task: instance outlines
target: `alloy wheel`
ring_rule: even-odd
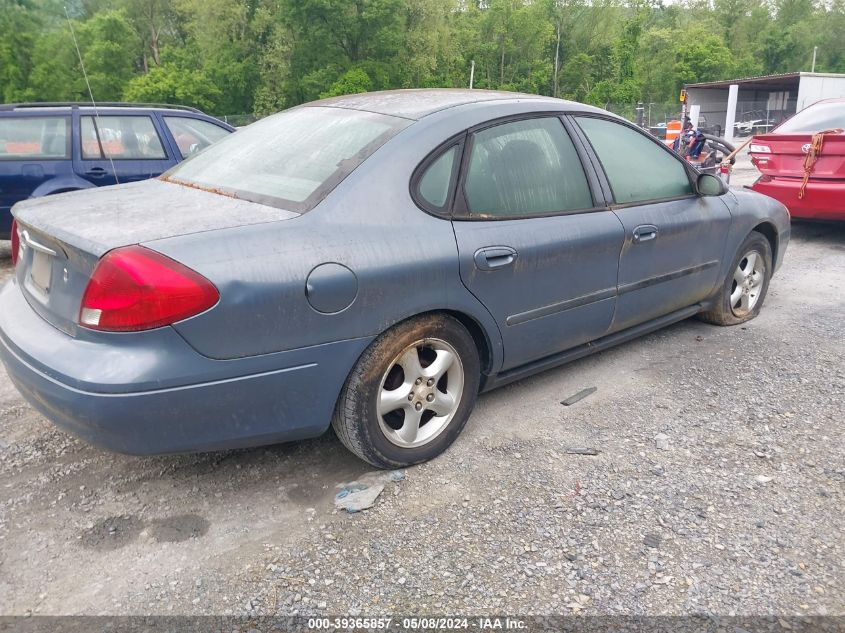
[[[464,387],[464,375],[462,362],[458,353],[452,345],[440,339],[428,338],[409,345],[393,360],[382,378],[378,393],[377,411],[380,429],[391,443],[403,448],[415,448],[431,442],[449,425],[459,406]]]
[[[756,251],[750,251],[742,257],[734,273],[731,289],[730,302],[731,308],[734,314],[739,317],[745,316],[754,309],[760,298],[765,279],[765,258]]]

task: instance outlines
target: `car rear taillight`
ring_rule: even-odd
[[[79,317],[79,324],[86,328],[105,331],[142,331],[168,325],[203,312],[215,305],[219,299],[219,293],[213,284],[201,275],[164,255],[140,246],[131,246],[111,251],[102,258],[96,267],[83,296]]]
[[[15,219],[13,219],[11,229],[11,258],[13,267],[16,265],[19,258],[20,244],[20,235],[18,231],[17,223]]]
[[[749,151],[753,153],[771,153],[771,149],[769,146],[760,144],[750,144]]]

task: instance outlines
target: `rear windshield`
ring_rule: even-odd
[[[0,160],[45,160],[70,158],[70,138],[68,121],[67,117],[52,117],[0,117]]]
[[[300,107],[268,117],[221,140],[195,156],[173,168],[162,177],[166,180],[212,190],[238,198],[284,208],[301,213],[313,207],[380,146],[412,122],[405,119],[367,112],[326,107]]]
[[[817,103],[799,112],[776,129],[776,133],[813,133],[838,128],[845,129],[845,102],[830,102],[828,103]]]

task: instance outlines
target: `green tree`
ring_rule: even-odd
[[[126,86],[122,98],[127,101],[138,102],[169,103],[196,107],[206,111],[213,111],[220,96],[220,91],[213,81],[200,70],[184,70],[171,63],[166,63],[151,69],[148,73],[134,77]]]
[[[29,84],[32,71],[32,55],[42,26],[33,4],[30,0],[0,0],[0,38],[0,96],[5,102],[30,100],[35,96]]]
[[[321,98],[365,92],[372,90],[373,83],[368,74],[361,67],[356,67],[347,71],[337,80],[332,85],[328,91],[321,93]]]
[[[122,11],[108,10],[96,14],[89,20],[80,24],[77,31],[81,51],[92,92],[97,100],[108,101],[117,101],[121,99],[124,85],[131,79],[135,72],[134,55],[138,47],[138,42],[128,20]]]

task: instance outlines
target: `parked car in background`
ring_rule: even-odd
[[[759,314],[772,275],[782,262],[789,238],[789,215],[780,203],[746,190],[730,191],[718,177],[700,173],[647,132],[601,109],[547,97],[478,90],[408,90],[345,96],[300,106],[267,118],[223,140],[158,179],[20,203],[14,209],[19,239],[14,278],[0,292],[0,358],[22,395],[49,419],[95,444],[129,453],[166,453],[264,444],[321,435],[332,424],[340,440],[357,455],[378,467],[398,467],[431,459],[452,444],[469,418],[477,394],[696,315],[719,326],[743,323]]]
[[[832,99],[819,102],[804,109],[769,133],[755,136],[752,140],[749,149],[753,163],[762,174],[751,189],[776,199],[787,207],[794,218],[829,220],[845,220],[845,120],[845,99]],[[828,130],[822,139],[820,152],[815,153],[813,164],[807,168],[805,162],[813,148],[814,134]],[[804,186],[805,173],[808,178]]]
[[[10,209],[17,201],[59,193],[148,179],[159,175],[177,163],[234,131],[231,126],[192,108],[172,106],[120,104],[100,104],[96,109],[89,104],[61,104],[33,103],[0,105],[0,239],[9,239],[12,219]]]

